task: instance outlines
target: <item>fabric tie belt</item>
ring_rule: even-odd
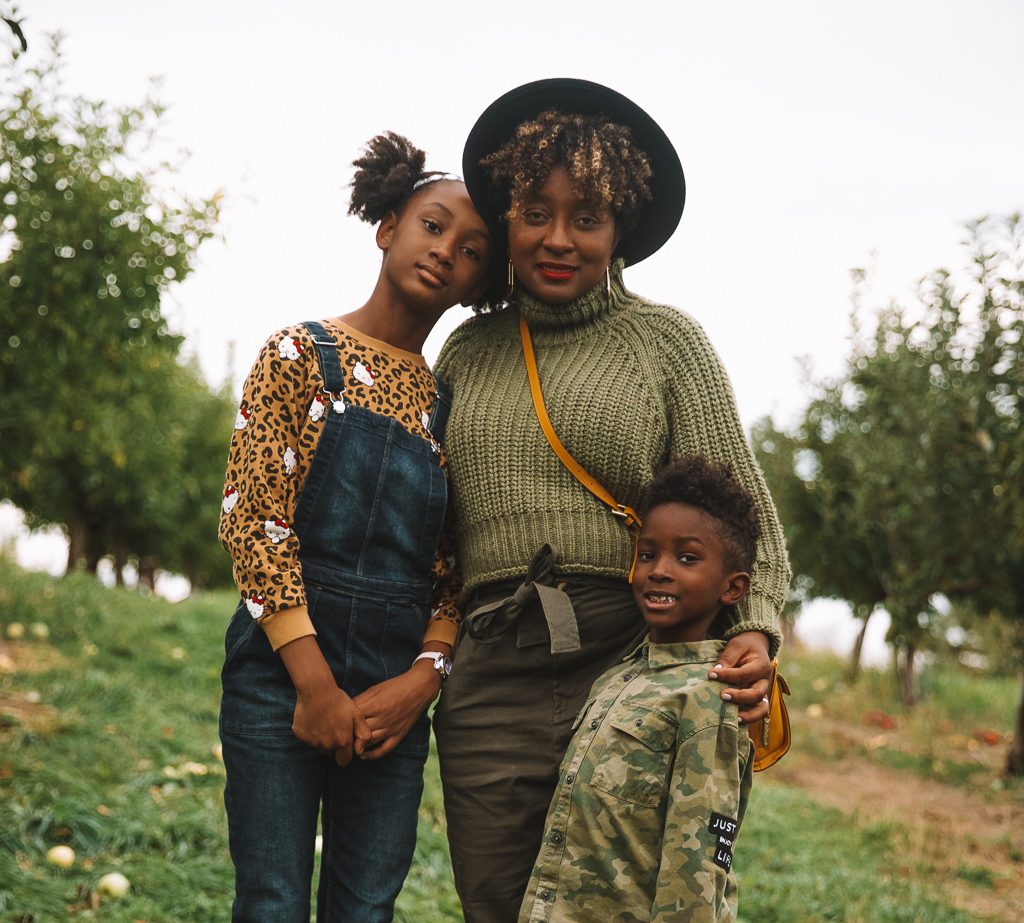
[[[464,623],[467,634],[479,643],[492,643],[515,625],[517,629],[517,647],[524,647],[542,643],[549,638],[551,654],[575,652],[581,650],[578,622],[571,600],[566,592],[555,585],[555,564],[558,558],[558,551],[546,543],[534,556],[522,583],[510,596],[485,604],[475,609],[466,616]],[[539,602],[546,624],[546,633],[542,626],[532,626],[522,616],[535,601]]]

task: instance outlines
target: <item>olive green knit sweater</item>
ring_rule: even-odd
[[[516,300],[531,329],[545,403],[556,432],[568,450],[621,503],[637,507],[652,475],[673,457],[690,452],[729,463],[760,503],[763,536],[758,546],[751,591],[740,606],[726,637],[744,630],[762,630],[779,643],[778,615],[783,607],[790,576],[782,532],[774,506],[741,427],[731,387],[715,351],[694,319],[671,307],[653,304],[625,290],[616,272],[610,300],[603,284],[566,305],[548,305],[523,294]],[[454,401],[445,443],[457,517],[458,547],[467,589],[524,574],[535,552],[547,541],[560,552],[560,571],[628,578],[632,549],[628,530],[563,467],[544,437],[533,408],[514,310],[473,316],[451,334],[438,359],[436,372],[452,386]]]

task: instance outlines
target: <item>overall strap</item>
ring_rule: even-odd
[[[451,409],[452,399],[450,390],[444,382],[435,375],[435,400],[431,411],[427,429],[431,436],[439,443],[444,443],[446,428]]]
[[[321,373],[324,380],[325,390],[335,396],[339,396],[344,390],[344,376],[336,342],[319,322],[313,321],[307,321],[302,324],[311,335],[313,343],[316,348]]]

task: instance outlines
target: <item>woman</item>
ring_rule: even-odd
[[[483,113],[467,140],[463,166],[470,195],[509,256],[504,295],[492,285],[488,308],[453,332],[436,365],[454,393],[448,448],[466,596],[453,673],[438,707],[435,720],[456,885],[469,923],[515,921],[540,841],[544,818],[573,722],[595,678],[630,652],[644,630],[628,585],[633,543],[627,525],[587,492],[559,460],[541,429],[530,393],[517,319],[523,317],[535,345],[541,389],[555,432],[567,449],[620,505],[635,507],[654,472],[674,456],[691,453],[729,464],[758,501],[764,527],[749,597],[716,630],[730,641],[711,676],[736,685],[722,693],[738,702],[745,721],[761,717],[770,659],[779,645],[778,619],[790,577],[782,533],[769,495],[741,428],[730,384],[699,324],[674,308],[650,303],[624,289],[621,270],[651,255],[670,237],[681,215],[685,190],[681,165],[667,136],[643,110],[613,90],[586,81],[557,78],[524,85],[501,97]]]
[[[392,132],[373,139],[356,165],[350,212],[374,225],[382,259],[378,280],[365,305],[345,315],[287,327],[268,339],[246,382],[231,445],[220,530],[242,598],[227,631],[220,727],[227,778],[225,798],[236,881],[233,921],[308,921],[318,815],[324,835],[316,920],[333,923],[387,921],[412,859],[430,726],[424,712],[447,676],[455,633],[457,580],[447,550],[437,544],[446,510],[444,439],[449,399],[419,353],[426,335],[446,308],[482,294],[492,242],[460,179],[424,171],[424,154]]]

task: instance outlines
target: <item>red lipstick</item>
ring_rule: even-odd
[[[571,278],[576,271],[576,267],[567,264],[553,263],[539,263],[538,268],[541,275],[546,279],[553,281],[565,281]]]

